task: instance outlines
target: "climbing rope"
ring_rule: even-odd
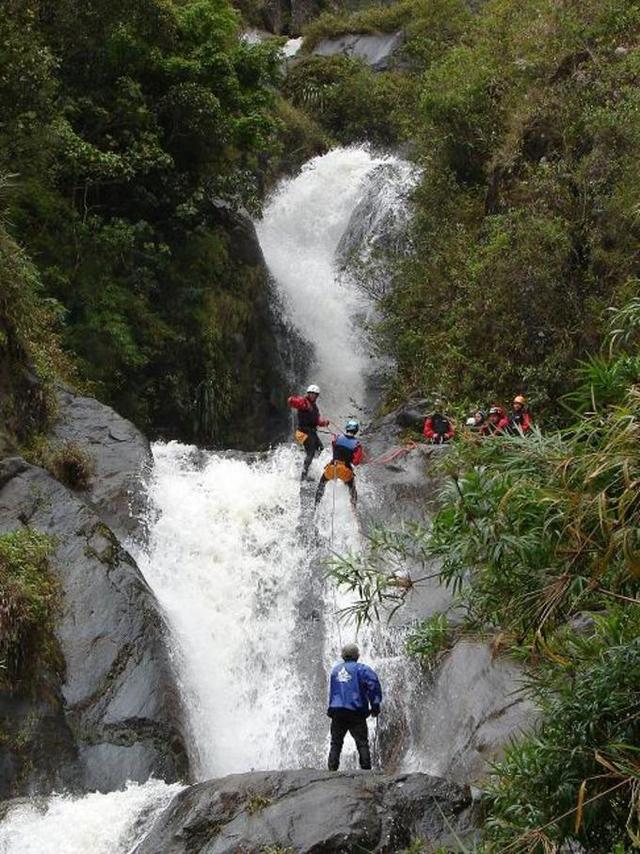
[[[389,463],[401,456],[407,454],[412,450],[417,447],[417,443],[413,441],[409,441],[408,443],[400,447],[395,447],[375,458],[373,460],[365,461],[365,464],[370,465],[384,465]]]
[[[333,476],[332,510],[331,517],[331,530],[330,543],[331,549],[333,552],[334,528],[334,524],[336,501],[336,492],[337,470],[337,461],[333,461],[333,467],[334,471]]]
[[[334,470],[332,501],[331,524],[330,549],[333,553],[334,529],[334,523],[336,503],[336,486],[337,476],[336,478],[337,461],[333,461]],[[334,611],[336,619],[339,642],[341,649],[343,644],[337,598],[335,585],[331,584],[334,604]]]

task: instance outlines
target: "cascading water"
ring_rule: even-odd
[[[254,462],[239,455],[194,453],[194,449],[174,443],[154,447],[155,470],[149,493],[159,515],[151,527],[150,548],[137,560],[167,613],[176,643],[174,657],[191,723],[194,758],[198,776],[209,777],[237,771],[298,766],[322,761],[326,736],[322,721],[325,685],[309,677],[309,660],[322,664],[327,651],[321,625],[300,643],[299,609],[314,611],[317,622],[334,610],[333,599],[326,604],[309,567],[314,551],[307,538],[309,493],[300,494],[300,451],[288,444]],[[354,319],[368,309],[367,298],[336,273],[335,252],[371,175],[385,159],[374,159],[364,148],[338,149],[310,162],[297,178],[284,182],[267,207],[256,231],[288,317],[314,350],[310,378],[321,385],[321,410],[338,423],[364,408],[370,360]],[[343,490],[329,489],[317,523],[323,541],[332,536],[336,551],[357,544],[358,531]],[[339,632],[330,616],[325,618],[328,646],[335,649]],[[407,169],[381,176],[389,184],[408,179]],[[317,600],[309,606],[309,587],[315,584]]]
[[[341,604],[325,586],[320,560],[330,546],[338,552],[358,545],[359,532],[343,488],[328,488],[317,521],[318,540],[310,520],[315,484],[300,485],[301,450],[289,443],[258,457],[231,452],[209,453],[175,443],[154,446],[155,467],[150,484],[149,544],[135,555],[145,576],[165,610],[171,633],[173,659],[190,725],[193,763],[198,779],[242,771],[324,764],[328,728],[324,716],[326,671],[342,640],[353,639],[353,629],[339,630],[334,613]],[[367,410],[367,381],[373,365],[356,321],[372,309],[368,298],[346,277],[337,273],[336,252],[356,208],[376,181],[376,205],[401,208],[413,180],[409,166],[392,158],[376,158],[363,148],[337,149],[310,162],[295,179],[284,181],[266,208],[256,230],[288,318],[310,345],[312,367],[307,379],[322,386],[321,411],[337,423]],[[45,817],[56,827],[74,807],[78,816],[127,803],[121,812],[122,824],[84,847],[86,854],[129,851],[132,818],[148,815],[149,805],[163,802],[170,787],[152,782],[125,792],[70,801],[51,800]],[[25,844],[30,815],[16,807],[3,825],[6,854],[37,850]],[[366,501],[369,488],[365,471],[357,477],[361,501]],[[72,843],[55,851],[80,851]],[[319,462],[311,472],[320,475]]]
[[[124,854],[148,831],[156,817],[182,787],[178,785],[168,785],[160,781],[150,781],[143,786],[131,784],[125,790],[107,794],[93,793],[80,797],[56,795],[48,799],[25,801],[10,807],[8,816],[0,826],[0,853],[5,854]]]

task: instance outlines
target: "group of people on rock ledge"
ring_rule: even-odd
[[[319,503],[330,480],[341,480],[349,490],[352,507],[356,507],[357,497],[354,473],[354,467],[365,461],[362,445],[356,437],[360,427],[357,419],[349,418],[342,433],[332,434],[332,460],[325,466],[316,490],[315,505]],[[321,389],[315,384],[310,384],[305,395],[288,397],[288,406],[297,411],[297,426],[295,437],[306,451],[300,481],[307,481],[309,469],[315,455],[324,449],[318,434],[318,428],[330,426],[331,420],[321,417],[317,402]],[[532,428],[532,419],[524,396],[519,394],[514,397],[511,410],[507,413],[501,405],[493,404],[487,412],[479,409],[466,421],[465,429],[482,436],[505,434],[527,434]],[[431,444],[444,444],[453,439],[456,433],[455,422],[446,412],[444,402],[436,399],[433,411],[426,417],[422,431],[425,440]]]
[[[527,398],[519,393],[513,398],[511,411],[507,412],[500,404],[492,404],[487,411],[478,409],[466,420],[465,429],[482,436],[488,436],[502,434],[512,435],[519,434],[527,434],[533,426],[532,418],[527,405]],[[434,405],[434,410],[425,420],[422,433],[427,442],[434,444],[443,444],[454,438],[456,430],[454,420],[446,414],[443,401],[437,400]]]

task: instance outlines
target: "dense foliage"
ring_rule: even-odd
[[[285,82],[284,91],[293,103],[312,116],[338,143],[365,142],[379,146],[389,146],[414,140],[419,128],[416,124],[421,76],[463,35],[471,17],[466,3],[461,0],[401,0],[386,6],[376,5],[349,13],[326,12],[306,27],[302,58],[290,71]],[[323,38],[332,38],[347,33],[370,33],[389,32],[399,29],[403,30],[405,40],[401,51],[391,59],[389,69],[382,72],[374,71],[359,60],[340,55],[327,57],[311,55],[310,51]]]
[[[572,372],[577,360],[598,348],[604,332],[603,307],[629,295],[628,280],[638,274],[640,164],[639,56],[635,46],[640,32],[640,7],[629,0],[489,0],[472,20],[463,36],[435,62],[421,78],[415,132],[419,139],[418,153],[424,172],[416,200],[413,258],[399,269],[396,289],[386,300],[385,342],[399,361],[399,381],[394,388],[399,398],[409,388],[439,389],[452,400],[484,401],[509,397],[514,390],[527,391],[535,406],[558,414],[558,397],[572,387]]]
[[[59,597],[58,585],[49,568],[48,559],[53,549],[52,539],[30,528],[0,535],[0,690],[10,691],[34,687],[38,677],[62,666],[58,647],[53,634],[54,619]]]
[[[55,411],[55,401],[53,387],[56,376],[69,374],[70,368],[62,352],[55,332],[57,304],[44,300],[42,284],[35,266],[5,230],[2,199],[0,197],[0,446],[16,437],[23,440],[45,427]],[[0,174],[0,191],[6,191],[8,179]]]
[[[62,306],[60,333],[92,390],[145,428],[166,429],[214,442],[247,395],[246,376],[236,376],[237,339],[257,337],[255,307],[264,291],[263,276],[232,242],[227,206],[256,208],[267,155],[278,146],[273,86],[279,75],[276,46],[250,46],[238,39],[239,19],[226,0],[141,0],[79,4],[65,0],[11,0],[0,20],[0,112],[0,170],[15,175],[9,201],[10,230],[37,267],[45,292]]]

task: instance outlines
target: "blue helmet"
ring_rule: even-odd
[[[360,427],[359,422],[355,419],[349,419],[346,424],[345,429],[346,434],[354,435],[358,432]]]

